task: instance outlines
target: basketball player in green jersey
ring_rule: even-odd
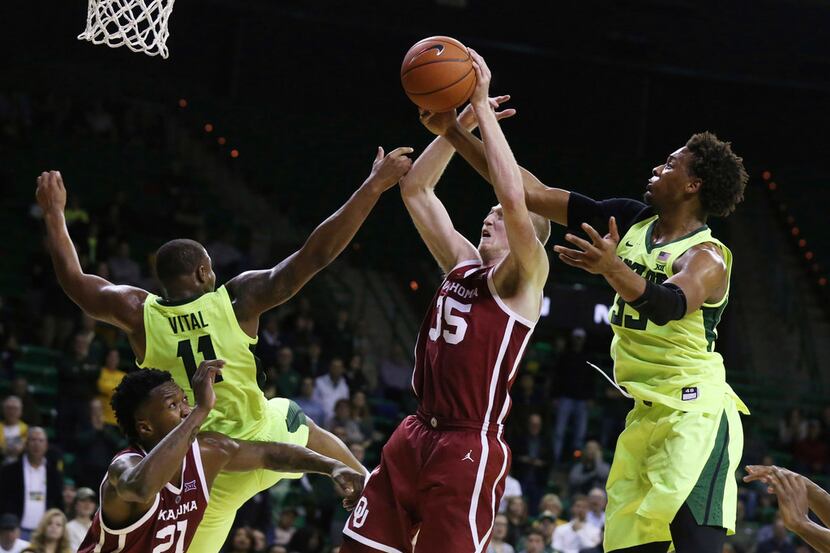
[[[554,247],[563,262],[603,276],[618,294],[609,318],[615,334],[611,347],[616,385],[635,402],[618,441],[609,478],[604,550],[609,552],[664,553],[673,541],[678,553],[720,553],[727,532],[734,532],[737,495],[735,475],[742,454],[743,437],[739,411],[748,415],[748,410],[726,382],[723,359],[714,349],[717,325],[728,300],[732,255],[724,244],[713,237],[706,223],[708,216],[728,216],[743,198],[747,177],[740,157],[712,133],[699,133],[654,169],[642,202],[626,199],[594,200],[574,192],[544,186],[537,178],[522,168],[528,208],[572,230],[565,238],[578,248]],[[481,142],[457,123],[453,112],[442,114],[422,114],[422,122],[435,133],[444,136],[486,180],[489,176]],[[581,230],[588,234],[589,242],[572,233]]]
[[[234,439],[282,442],[305,446],[360,471],[367,472],[338,438],[315,425],[293,402],[283,398],[265,399],[258,382],[262,375],[253,352],[257,337],[259,315],[288,300],[319,271],[331,263],[351,240],[383,192],[395,185],[411,166],[410,148],[399,148],[385,156],[379,148],[370,176],[341,208],[314,230],[302,248],[271,269],[244,272],[217,289],[209,255],[201,245],[191,240],[172,240],[158,249],[156,260],[157,272],[165,293],[162,298],[135,287],[112,284],[97,276],[83,273],[65,224],[66,191],[59,171],[44,173],[38,178],[37,199],[44,213],[49,247],[58,281],[69,297],[91,316],[114,325],[126,332],[140,367],[156,367],[168,370],[193,403],[192,379],[201,360],[222,358],[225,362],[221,380],[215,384],[216,405],[201,428],[227,435]],[[253,495],[275,484],[280,478],[297,478],[302,475],[261,470],[247,473],[221,473],[215,480],[208,509],[189,550],[202,553],[217,552],[224,542],[238,508]]]

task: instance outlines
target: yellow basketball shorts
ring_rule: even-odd
[[[734,533],[737,500],[737,484],[735,474],[741,459],[743,446],[743,431],[738,410],[731,396],[725,396],[723,409],[717,413],[685,412],[654,403],[650,405],[638,400],[627,416],[625,428],[619,437],[607,484],[608,499],[604,545],[604,550],[609,552],[652,542],[671,541],[670,524],[683,504],[687,503],[698,525],[724,527],[730,534]]]
[[[284,478],[294,479],[302,477],[302,473],[281,473],[260,469],[248,472],[222,472],[217,476],[211,489],[207,510],[188,549],[191,553],[216,553],[221,549],[230,530],[237,510],[249,499],[261,491],[271,487]],[[277,442],[306,446],[309,435],[309,431],[305,415],[296,403],[284,398],[273,398],[267,402],[267,414],[268,424],[250,440]]]

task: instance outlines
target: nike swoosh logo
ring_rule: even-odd
[[[414,56],[410,62],[410,65],[417,58],[425,54],[431,50],[437,50],[436,56],[440,56],[444,50],[444,44],[437,44],[427,48],[420,52],[415,56]]]
[[[626,246],[628,247],[632,247],[635,245],[629,241],[626,241]]]

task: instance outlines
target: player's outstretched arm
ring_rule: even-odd
[[[44,172],[38,177],[36,195],[39,206],[42,210],[47,232],[47,241],[57,280],[64,291],[81,309],[94,318],[112,324],[129,333],[142,328],[143,320],[143,302],[147,295],[146,291],[131,286],[115,285],[98,276],[84,273],[80,264],[75,247],[69,235],[65,220],[66,190],[59,171]]]
[[[830,553],[830,530],[815,523],[809,518],[809,510],[813,511],[826,526],[830,521],[830,495],[807,478],[784,468],[773,466],[746,466],[748,475],[744,477],[744,482],[761,481],[768,486],[768,491],[777,495],[779,512],[786,527],[806,541],[819,553]]]
[[[567,216],[570,191],[545,186],[535,175],[519,165],[527,209],[544,216],[560,225],[567,225]],[[493,184],[483,142],[473,135],[470,128],[459,123],[438,128],[431,128],[427,125],[432,131],[444,137],[458,152],[487,182]],[[496,107],[509,100],[509,96],[500,96],[492,99],[496,101]],[[511,112],[509,116],[515,115],[515,110],[505,110],[499,113]]]
[[[234,299],[234,305],[240,324],[251,320],[255,324],[262,313],[286,301],[300,290],[314,275],[332,262],[350,242],[377,202],[381,194],[396,184],[407,172],[411,166],[411,160],[406,156],[414,150],[402,146],[384,156],[383,148],[379,148],[370,175],[345,204],[315,229],[300,249],[271,269],[244,272],[226,284]]]
[[[728,277],[726,264],[720,251],[714,244],[701,244],[690,249],[674,265],[675,274],[661,285],[648,281],[628,267],[617,255],[616,251],[620,238],[615,217],[610,217],[609,222],[609,233],[603,237],[589,224],[583,223],[582,228],[589,236],[590,242],[569,233],[564,237],[579,249],[556,245],[554,250],[563,262],[591,273],[602,275],[620,296],[625,301],[657,325],[664,325],[673,320],[678,320],[700,308],[704,303],[717,301],[723,297],[726,291]]]
[[[477,78],[477,82],[471,101],[477,117],[483,139],[488,168],[498,200],[501,204],[505,227],[510,248],[510,260],[515,263],[521,274],[541,284],[547,277],[548,263],[544,248],[538,239],[527,208],[520,170],[504,134],[488,101],[488,92],[491,74],[483,58],[474,51],[470,50]]]
[[[270,470],[280,472],[299,472],[323,474],[330,477],[341,487],[345,494],[345,504],[350,506],[360,497],[366,475],[356,471],[337,460],[318,454],[305,447],[285,443],[246,441],[232,439],[222,434],[212,433],[203,433],[198,436],[207,479],[210,484],[220,470],[242,472],[264,468]]]
[[[443,272],[448,272],[461,261],[479,259],[477,249],[455,229],[449,213],[435,193],[435,188],[454,153],[452,146],[443,138],[437,137],[416,160],[408,174],[401,180],[400,189],[404,203],[422,239]],[[421,120],[430,120],[435,116],[455,119],[454,111],[441,114],[421,113]]]
[[[215,403],[214,381],[224,365],[223,360],[208,360],[200,364],[192,380],[194,395],[197,403],[188,416],[166,436],[144,457],[139,459],[134,456],[121,458],[111,465],[108,471],[107,483],[116,494],[107,494],[104,499],[104,508],[107,516],[117,517],[119,507],[124,508],[127,503],[148,504],[159,491],[181,469],[181,464],[200,428]],[[169,398],[165,403],[165,408],[179,410],[180,406],[175,404],[177,398]]]

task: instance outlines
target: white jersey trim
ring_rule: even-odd
[[[517,313],[509,307],[506,304],[499,295],[493,281],[493,275],[496,267],[494,267],[487,272],[487,283],[491,294],[497,304],[507,315],[523,324],[532,330],[534,329],[536,322],[531,321]]]
[[[198,440],[194,439],[192,446],[193,455],[196,468],[206,502],[209,502],[210,497],[209,490],[204,472],[201,455],[200,448],[198,444]]]
[[[179,485],[178,487],[170,483],[169,481],[165,483],[164,487],[173,493],[180,496],[184,487],[185,473],[187,466],[187,454],[183,459],[182,464]]]
[[[488,407],[484,417],[481,433],[481,439],[482,449],[476,479],[469,510],[468,518],[476,553],[481,551],[484,540],[479,539],[478,530],[476,522],[482,487],[489,454],[489,448],[487,432],[495,398],[495,392],[498,385],[501,366],[512,336],[515,319],[511,316],[506,325],[495,364],[492,370],[488,398]]]
[[[448,275],[462,266],[476,264],[474,265],[481,266],[483,261],[475,259],[468,259],[470,260],[465,260],[458,263],[446,273]]]
[[[344,528],[343,533],[353,539],[369,547],[385,553],[403,553],[403,552],[390,546],[385,545],[360,535],[355,532],[348,527],[348,520],[347,524]]]

